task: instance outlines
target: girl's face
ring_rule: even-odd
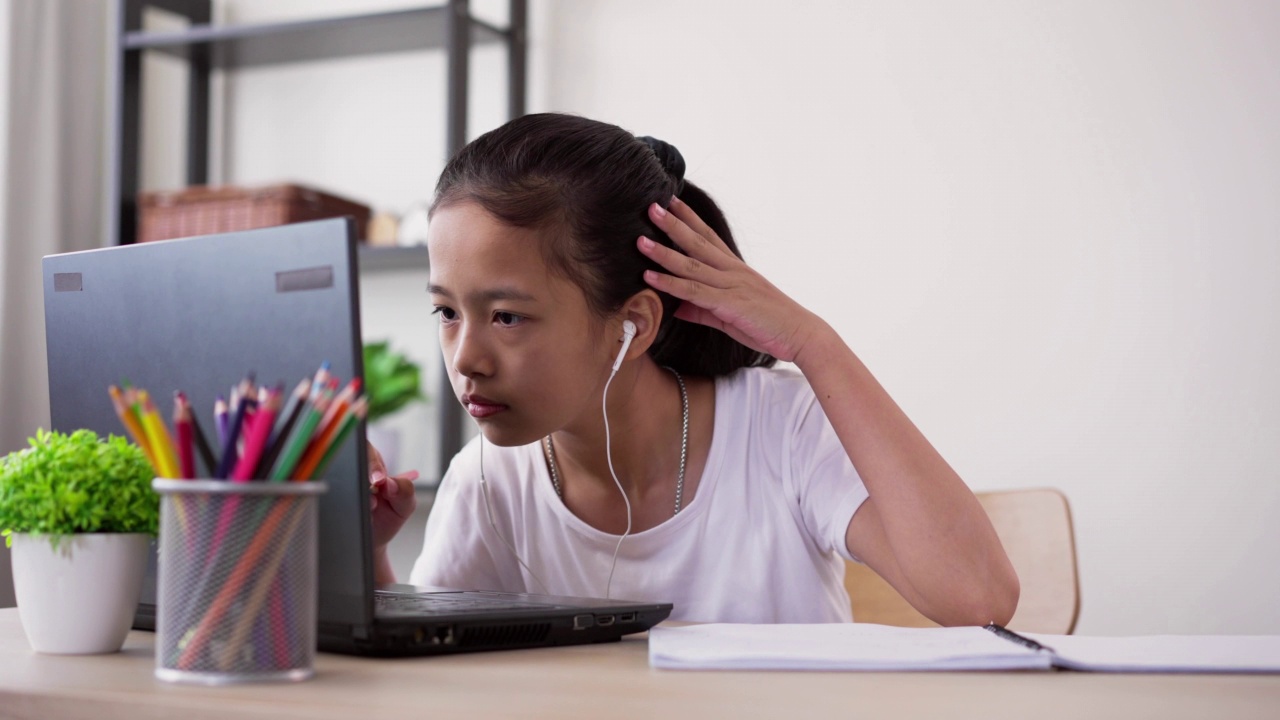
[[[528,444],[582,419],[596,422],[600,394],[613,359],[609,354],[616,344],[604,342],[609,329],[591,314],[582,291],[575,285],[552,272],[543,259],[542,241],[535,231],[505,225],[474,203],[464,201],[436,209],[428,230],[431,299],[439,320],[439,335],[445,363],[455,395],[479,425],[486,439],[501,447]]]

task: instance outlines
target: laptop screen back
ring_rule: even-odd
[[[337,219],[196,238],[122,246],[46,257],[43,262],[46,327],[52,427],[63,432],[85,427],[102,434],[126,434],[106,392],[109,385],[127,382],[150,391],[163,415],[169,419],[174,391],[185,391],[207,435],[212,433],[214,401],[251,371],[265,387],[282,381],[286,393],[326,361],[342,381],[363,375],[359,319],[356,246],[349,219]],[[325,476],[330,490],[321,498],[319,622],[366,627],[372,623],[372,569],[370,565],[365,439],[363,422],[332,461]],[[142,601],[144,609],[155,597],[153,564]]]

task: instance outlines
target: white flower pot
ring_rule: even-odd
[[[48,536],[13,533],[12,558],[15,594],[21,622],[30,644],[37,652],[53,654],[99,654],[119,651],[129,630],[139,598],[147,560],[149,536],[145,534],[96,533],[65,536],[52,548]]]

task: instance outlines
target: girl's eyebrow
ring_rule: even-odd
[[[537,301],[535,297],[519,289],[509,286],[500,286],[479,291],[472,294],[472,299],[484,301],[523,301],[532,302]],[[454,295],[442,286],[432,284],[428,286],[428,293],[452,299]]]

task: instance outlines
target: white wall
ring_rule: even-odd
[[[694,178],[721,199],[749,258],[776,283],[832,322],[974,489],[1051,485],[1065,490],[1075,510],[1083,599],[1081,632],[1280,632],[1280,380],[1276,372],[1280,330],[1271,312],[1279,305],[1280,155],[1280,6],[1267,2],[1075,2],[1064,7],[1016,2],[789,3],[681,2],[552,3],[541,8],[536,75],[549,80],[533,106],[600,117],[680,145]]]
[[[661,137],[682,148],[694,179],[722,202],[748,258],[774,282],[831,322],[974,489],[1053,486],[1067,492],[1075,514],[1083,599],[1080,632],[1280,632],[1280,387],[1280,327],[1270,314],[1279,305],[1280,139],[1280,5],[1269,2],[1075,2],[1062,6],[995,0],[962,3],[534,0],[531,18],[531,110],[573,111]],[[249,72],[227,82],[225,179],[247,183],[295,175],[394,210],[426,197],[443,160],[441,59],[406,56]],[[225,2],[226,17],[241,21],[366,9],[375,2]],[[500,54],[477,59],[472,135],[502,120]],[[397,325],[430,328],[414,297],[395,287],[366,300],[365,312]]]
[[[0,102],[0,168],[7,167],[8,158],[9,106],[9,93],[10,89],[8,61],[10,40],[10,4],[0,2],[0,60]],[[0,608],[12,607],[15,603],[11,577],[11,559],[9,549],[0,541]],[[6,227],[5,217],[7,202],[7,172],[0,172],[0,228]],[[0,278],[5,276],[5,254],[0,247]],[[0,448],[0,452],[7,452],[6,448]]]

